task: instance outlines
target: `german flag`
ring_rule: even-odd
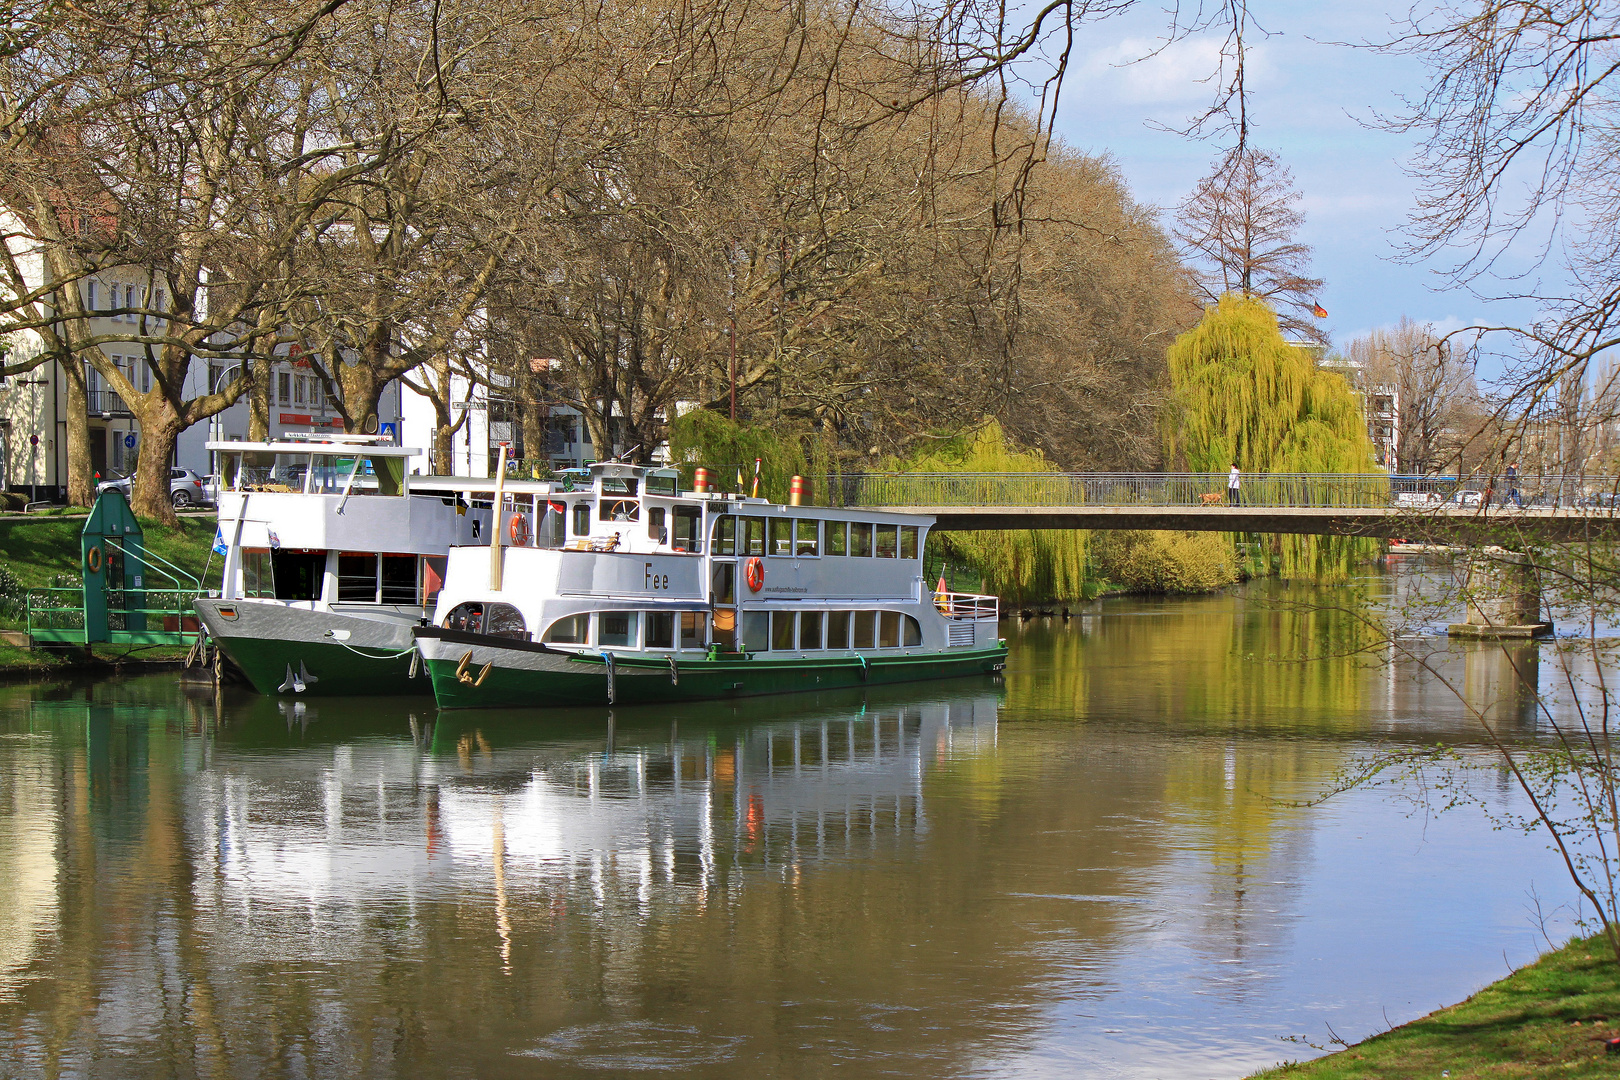
[[[1318,303],[1313,301],[1312,310],[1313,315],[1318,318],[1326,318],[1328,314],[1327,310]]]

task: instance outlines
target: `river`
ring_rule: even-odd
[[[272,701],[161,676],[0,686],[0,1076],[818,1077],[1235,1077],[1455,1002],[1570,932],[1572,892],[1541,838],[1499,831],[1476,809],[1427,814],[1400,785],[1311,801],[1356,757],[1386,745],[1481,744],[1471,704],[1507,728],[1533,735],[1538,721],[1523,680],[1554,677],[1535,650],[1428,643],[1456,694],[1417,664],[1355,654],[1355,613],[1321,609],[1350,593],[1268,583],[1201,600],[1107,600],[1080,617],[1003,624],[1012,649],[1004,681],[972,679],[872,691],[647,709],[436,713],[430,699]],[[1487,769],[1466,781],[1490,807],[1512,810],[1518,797],[1506,779]],[[1400,587],[1383,572],[1359,583],[1376,598]]]

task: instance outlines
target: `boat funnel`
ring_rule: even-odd
[[[809,483],[802,476],[794,475],[790,481],[790,488],[789,505],[794,506],[806,505],[809,495]]]
[[[694,485],[694,492],[700,494],[710,492],[711,475],[708,469],[704,467],[699,467],[695,470]]]

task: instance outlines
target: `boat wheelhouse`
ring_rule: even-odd
[[[396,694],[427,691],[425,682],[410,683],[415,653],[410,630],[433,610],[450,547],[488,539],[490,479],[407,476],[406,460],[420,450],[389,445],[373,436],[332,436],[264,442],[214,442],[231,485],[219,493],[219,528],[225,551],[221,596],[195,602],[208,635],[263,694]],[[545,491],[550,484],[514,481],[514,488]]]
[[[1002,668],[1007,650],[997,635],[996,597],[936,592],[924,581],[922,553],[933,518],[861,509],[772,504],[767,500],[681,490],[676,471],[610,462],[591,466],[588,483],[542,496],[502,498],[501,522],[490,545],[452,547],[432,624],[413,631],[442,707],[633,703],[753,695],[987,673]]]

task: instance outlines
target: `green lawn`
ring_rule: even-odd
[[[84,524],[83,518],[0,518],[0,563],[5,563],[26,587],[49,586],[56,574],[78,574],[80,570],[80,537]],[[182,517],[177,527],[171,528],[151,522],[141,522],[147,550],[200,576],[207,562],[216,527],[214,517]],[[208,583],[217,587],[221,560],[216,555],[210,569],[214,580]]]
[[[1448,1079],[1540,1077],[1620,1077],[1620,1054],[1607,1054],[1605,1040],[1620,1035],[1620,968],[1603,937],[1575,940],[1460,1003],[1313,1062],[1285,1065],[1256,1076],[1332,1080],[1355,1077]]]

